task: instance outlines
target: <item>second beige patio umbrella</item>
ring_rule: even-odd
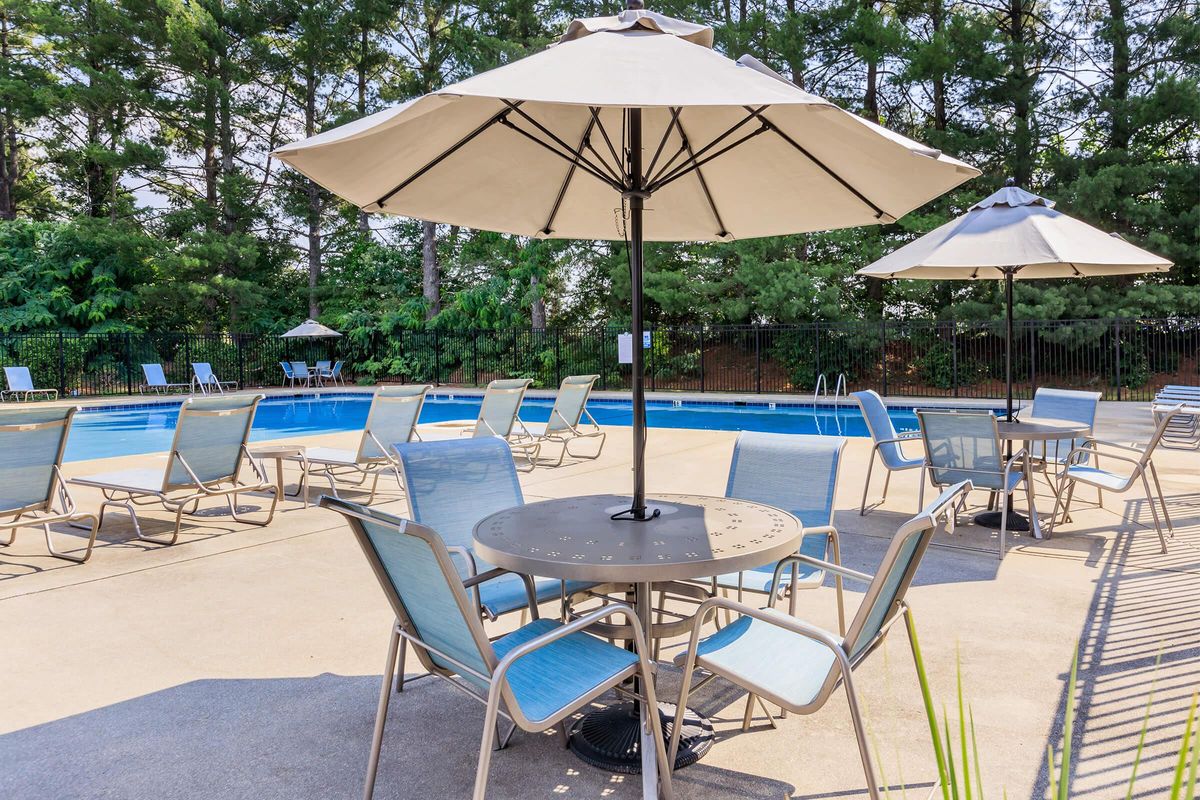
[[[1079,278],[1168,271],[1172,262],[1053,209],[1056,203],[1015,186],[1010,184],[972,206],[968,212],[860,270],[857,274],[878,278],[952,280],[1000,279],[1005,281],[1006,304],[1005,353],[1007,418],[1013,419],[1013,401],[1011,347],[1013,320],[1013,282],[1017,279]]]

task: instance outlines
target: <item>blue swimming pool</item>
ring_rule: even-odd
[[[856,436],[869,435],[856,404],[814,407],[802,404],[771,406],[765,403],[649,401],[647,415],[649,427],[756,431]],[[88,409],[76,415],[65,456],[68,461],[166,451],[170,446],[179,405],[168,404]],[[251,435],[252,441],[258,441],[362,429],[367,416],[371,395],[357,393],[268,398],[259,405]],[[426,400],[420,421],[424,423],[476,418],[479,407],[478,398],[433,394]],[[588,404],[590,412],[601,425],[631,425],[631,402],[616,400],[594,400]],[[553,400],[529,398],[522,405],[521,416],[527,422],[547,422]],[[891,409],[890,414],[898,431],[917,430],[916,415],[911,409]]]

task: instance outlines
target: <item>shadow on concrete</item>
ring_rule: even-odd
[[[1076,754],[1071,771],[1071,798],[1104,800],[1124,796],[1132,774],[1141,731],[1149,708],[1149,721],[1133,796],[1140,798],[1164,797],[1169,788],[1189,703],[1200,682],[1200,498],[1200,493],[1167,496],[1167,504],[1175,524],[1176,536],[1168,541],[1168,553],[1162,556],[1145,497],[1128,498],[1112,498],[1108,503],[1125,501],[1118,509],[1127,520],[1099,567],[1095,593],[1080,636],[1076,720],[1071,735]],[[1063,674],[1063,693],[1047,742],[1057,752],[1063,746],[1067,675]],[[1032,797],[1045,797],[1049,771],[1043,765]]]
[[[92,800],[96,798],[198,800],[278,800],[360,798],[380,677],[324,674],[316,677],[195,681],[63,719],[0,736],[0,797],[28,800]],[[471,796],[484,707],[439,680],[422,680],[407,687],[391,704],[375,798],[462,798]],[[507,749],[494,754],[489,799],[542,797],[640,799],[640,778],[593,769],[564,749],[556,730],[539,734],[517,733]],[[677,773],[680,796],[700,799],[737,798],[777,800],[795,791],[789,783],[700,763]]]

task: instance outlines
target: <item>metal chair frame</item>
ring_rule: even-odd
[[[962,481],[946,491],[929,507],[903,525],[894,537],[877,577],[803,555],[788,556],[776,567],[776,579],[789,562],[809,563],[849,578],[870,583],[848,634],[839,639],[823,629],[790,616],[777,615],[721,597],[715,597],[702,604],[696,615],[684,660],[683,677],[668,754],[668,763],[673,763],[678,750],[682,719],[689,695],[716,677],[723,677],[749,690],[751,697],[761,697],[789,711],[805,715],[814,713],[824,706],[838,686],[844,686],[869,795],[874,800],[879,800],[880,796],[866,730],[852,676],[853,671],[882,643],[893,625],[903,617],[909,634],[909,643],[915,660],[917,656],[910,609],[904,598],[935,531],[938,519],[958,511],[972,487],[971,481]],[[722,609],[776,626],[817,642],[829,649],[836,659],[816,696],[807,704],[797,705],[761,686],[751,686],[704,664],[698,650],[701,629],[710,614]],[[862,609],[870,609],[884,588],[878,577],[887,578],[887,569],[898,557],[903,538],[916,532],[921,537],[897,587],[893,606],[869,641],[860,648],[847,647],[866,628],[867,620],[862,614]],[[699,666],[710,673],[693,686],[693,676]]]
[[[0,541],[0,546],[10,546],[15,540],[17,528],[26,527],[42,527],[48,551],[54,557],[77,563],[84,563],[91,557],[100,522],[95,515],[77,512],[75,502],[61,471],[61,464],[73,416],[80,408],[74,407],[69,409],[63,419],[36,423],[14,423],[0,426],[0,433],[26,432],[62,427],[63,431],[52,469],[52,478],[44,501],[20,507],[0,510],[0,515],[13,515],[10,520],[0,522],[0,530],[10,530],[6,541]],[[49,525],[63,522],[91,531],[82,557],[59,551],[54,546]],[[78,524],[80,520],[91,520],[91,525],[86,527]],[[56,498],[62,509],[57,511],[54,506]]]
[[[502,750],[517,727],[529,732],[541,732],[561,722],[597,698],[633,677],[640,677],[643,702],[651,709],[658,708],[645,638],[635,610],[623,603],[611,603],[513,648],[503,659],[498,660],[464,589],[472,588],[504,571],[496,569],[468,580],[469,587],[460,582],[449,553],[438,534],[428,527],[326,496],[318,504],[345,515],[398,620],[391,630],[378,701],[363,796],[367,800],[373,796],[391,692],[391,677],[397,669],[403,670],[402,643],[410,643],[426,672],[442,679],[485,705],[484,724],[472,800],[484,800],[494,745]],[[618,672],[572,702],[539,719],[530,719],[523,713],[508,684],[508,671],[524,656],[619,613],[633,630],[638,662]],[[429,544],[488,668],[486,675],[422,640],[402,601],[391,586],[390,577],[362,525],[363,520],[394,527]],[[660,765],[660,788],[662,798],[672,798],[670,771],[658,713],[648,715]],[[489,688],[486,692],[455,677],[467,673]],[[501,717],[512,725],[507,734],[501,735],[497,727]],[[433,662],[431,654],[456,668],[452,671]]]

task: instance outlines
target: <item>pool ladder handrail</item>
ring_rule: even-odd
[[[833,402],[835,406],[840,406],[840,398],[844,397],[848,398],[848,385],[845,373],[841,371],[838,375],[835,385],[835,391],[833,397]],[[813,397],[813,407],[815,412],[820,396],[829,399],[827,379],[826,375],[823,373],[818,376],[815,386]]]
[[[848,397],[848,387],[845,372],[840,372],[835,385],[833,400],[835,409],[834,414],[835,423],[838,431],[838,435],[842,434],[840,415],[836,412],[840,406],[839,397]],[[818,401],[819,397],[829,398],[826,374],[822,373],[818,377],[815,385],[812,404],[814,419],[818,434],[822,433],[819,419],[817,415]]]

